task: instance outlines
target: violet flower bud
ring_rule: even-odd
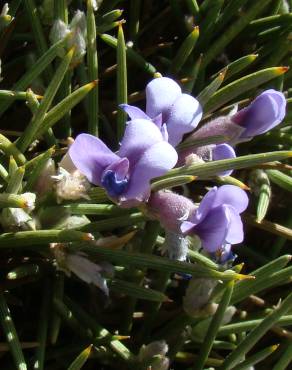
[[[225,144],[210,145],[202,146],[195,149],[188,149],[179,152],[178,166],[189,165],[193,164],[198,162],[198,157],[204,162],[235,158],[236,154],[233,148],[229,144],[223,143]],[[234,170],[229,170],[218,173],[218,176],[229,176]]]
[[[180,227],[183,220],[187,220],[192,213],[196,210],[195,204],[189,199],[181,195],[172,192],[168,190],[161,190],[152,194],[147,205],[147,211],[150,217],[158,219],[163,227],[167,230],[177,234],[181,234]]]
[[[149,82],[146,88],[146,113],[137,107],[124,104],[119,106],[127,112],[131,119],[141,118],[151,120],[162,130],[167,132],[165,136],[170,144],[175,146],[181,142],[183,135],[194,130],[197,126],[202,117],[202,109],[198,101],[193,97],[191,95],[182,93],[180,86],[172,79],[165,77],[159,77]]]
[[[135,119],[128,123],[119,149],[117,153],[112,152],[100,139],[88,134],[83,134],[79,135],[69,149],[69,154],[73,163],[82,174],[92,183],[103,187],[114,201],[125,207],[130,207],[147,201],[150,195],[150,182],[152,178],[161,176],[174,167],[177,161],[177,154],[175,150],[171,145],[164,141],[162,134],[156,125],[150,121],[142,119]]]
[[[270,130],[283,121],[286,111],[286,100],[284,94],[281,92],[273,89],[269,89],[260,94],[254,101],[231,117],[232,121],[245,129],[239,137],[243,139],[251,138],[264,133]]]
[[[244,237],[243,230],[243,226],[240,215],[248,206],[248,198],[245,192],[238,187],[231,185],[225,185],[218,188],[214,187],[204,196],[198,208],[188,219],[188,221],[184,221],[181,226],[181,231],[185,234],[195,234],[200,237],[203,248],[210,253],[214,253],[219,251],[227,244],[237,244],[242,242]]]

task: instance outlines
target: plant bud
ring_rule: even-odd
[[[72,272],[82,280],[88,284],[92,284],[96,286],[100,289],[108,296],[109,293],[106,280],[100,273],[104,272],[108,275],[113,275],[113,268],[110,264],[106,263],[102,264],[96,264],[92,262],[88,259],[86,254],[82,253],[74,254],[66,253],[66,245],[61,243],[51,243],[50,248],[56,259],[58,269],[66,273],[67,276],[71,276]]]
[[[174,233],[180,234],[180,226],[183,220],[185,220],[196,210],[196,206],[192,201],[185,197],[181,195],[168,191],[161,190],[152,194],[147,205],[147,211],[150,217],[158,219],[163,227],[167,230],[171,231]]]
[[[268,185],[266,186],[270,187],[270,181],[267,174],[264,170],[260,169],[255,169],[257,170],[253,170],[250,174],[249,183],[249,185],[253,193],[258,196],[260,193],[261,189],[263,185]]]
[[[56,170],[55,166],[55,162],[51,159],[49,159],[46,163],[42,170],[34,187],[35,191],[40,195],[43,195],[47,193],[53,189],[54,185],[54,181],[52,177],[53,176],[55,175]]]
[[[16,230],[22,228],[26,228],[27,223],[32,220],[31,216],[21,208],[4,208],[2,212],[1,222],[2,226],[5,230]]]
[[[168,347],[167,343],[163,340],[159,341],[155,341],[141,347],[139,352],[138,357],[139,362],[148,368],[150,367],[153,370],[168,370],[169,366],[169,360],[166,356],[168,351]]]
[[[217,285],[217,281],[211,279],[199,278],[192,278],[186,290],[186,293],[183,299],[183,307],[185,311],[189,316],[194,317],[201,317],[213,315],[216,311],[216,305],[210,301],[211,296],[216,285]]]
[[[188,251],[189,243],[190,245],[188,238],[181,235],[182,234],[177,234],[170,231],[166,230],[165,236],[165,240],[162,246],[162,250],[167,252],[168,257],[171,259],[181,261],[186,261],[186,259]]]
[[[56,181],[55,190],[56,188],[57,201],[60,202],[63,200],[77,200],[82,198],[89,199],[87,193],[90,187],[89,183],[83,175],[78,171],[76,171],[72,174],[71,174],[61,167],[60,167],[57,175],[51,177]]]

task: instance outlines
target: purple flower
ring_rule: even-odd
[[[244,128],[240,138],[250,138],[265,133],[281,123],[285,116],[286,110],[286,100],[283,93],[272,89],[269,89],[260,94],[252,103],[232,116],[232,121]]]
[[[184,221],[181,226],[181,231],[186,234],[195,234],[200,237],[203,248],[211,253],[218,251],[227,244],[236,244],[243,241],[243,226],[240,215],[247,207],[248,203],[248,198],[245,192],[238,187],[231,185],[224,185],[219,188],[215,187],[210,190],[204,197],[196,211],[189,217],[188,221]]]
[[[206,138],[212,136],[224,136],[223,142],[233,145],[241,141],[252,138],[252,137],[266,132],[280,123],[283,119],[285,115],[286,103],[285,96],[281,92],[271,89],[265,91],[261,94],[249,105],[236,113],[231,115],[218,117],[207,123],[196,131],[185,140],[185,143],[195,140]],[[188,149],[189,153],[192,149]]]
[[[182,141],[183,135],[195,129],[202,117],[202,109],[198,101],[190,95],[182,93],[181,89],[175,81],[166,77],[153,79],[146,87],[146,113],[134,106],[123,104],[119,106],[127,112],[131,119],[141,118],[151,120],[161,129],[165,138],[171,145],[175,146]]]
[[[174,167],[177,161],[177,154],[175,150],[171,145],[164,141],[162,134],[156,125],[150,121],[142,119],[134,119],[128,123],[119,149],[117,153],[113,153],[100,139],[88,134],[83,134],[79,135],[69,149],[69,154],[74,164],[81,173],[92,183],[103,187],[111,198],[127,208],[148,200],[150,193],[150,180],[155,177],[161,176]]]
[[[229,144],[223,143],[225,144],[210,145],[202,146],[194,149],[190,148],[180,151],[179,154],[178,164],[177,165],[181,166],[185,164],[188,165],[198,161],[198,157],[204,161],[208,162],[209,161],[215,161],[219,160],[235,158],[236,154],[233,148]],[[224,171],[218,174],[218,176],[230,176],[233,170],[227,170],[229,171]],[[194,160],[192,159],[194,156]]]
[[[188,219],[189,215],[193,213],[196,209],[195,204],[189,199],[181,195],[172,192],[167,190],[161,190],[152,194],[147,205],[147,211],[150,217],[155,218],[159,220],[161,224],[165,229],[174,233],[180,233],[180,228],[182,221]]]

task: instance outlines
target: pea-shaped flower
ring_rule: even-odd
[[[239,138],[250,138],[265,133],[281,123],[285,116],[286,110],[286,99],[282,92],[277,91],[273,89],[269,89],[260,94],[254,101],[245,108],[239,111],[234,115],[232,117],[232,121],[241,126],[244,130]]]
[[[119,149],[117,153],[112,152],[100,139],[88,134],[80,134],[69,148],[69,154],[74,164],[81,173],[92,183],[103,187],[114,201],[126,207],[130,207],[138,204],[147,201],[150,195],[150,180],[155,177],[161,176],[174,167],[177,161],[177,154],[174,148],[168,143],[164,139],[159,129],[153,122],[142,119],[134,119],[127,124],[124,136]]]
[[[236,113],[218,117],[202,126],[185,140],[186,143],[195,139],[201,139],[217,135],[226,137],[225,142],[234,145],[239,142],[247,140],[253,137],[264,133],[281,123],[285,116],[286,110],[286,100],[283,93],[272,89],[265,91],[260,95],[246,107],[240,110]],[[189,148],[183,152],[185,156],[193,150]]]
[[[221,249],[227,244],[237,244],[243,241],[244,234],[243,231],[243,226],[240,215],[248,206],[248,198],[245,192],[238,187],[231,185],[225,185],[218,188],[214,187],[205,195],[196,211],[189,217],[188,221],[184,221],[181,226],[181,231],[185,234],[195,234],[201,239],[202,247],[208,252],[213,253]]]
[[[191,95],[182,93],[180,86],[172,79],[165,77],[160,77],[149,82],[146,88],[146,113],[137,107],[124,104],[119,106],[127,112],[131,119],[140,118],[151,120],[153,120],[162,131],[170,144],[175,146],[181,142],[183,135],[194,130],[197,126],[202,117],[202,109],[198,101],[193,97]]]

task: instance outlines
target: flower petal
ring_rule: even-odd
[[[281,92],[271,89],[265,91],[256,98],[250,105],[236,113],[232,118],[234,122],[245,128],[245,129],[241,136],[242,138],[246,138],[255,136],[266,132],[271,129],[277,125],[284,119],[286,111],[286,101],[285,96]]]
[[[236,156],[236,154],[234,150],[230,145],[226,144],[219,144],[214,147],[212,151],[212,156],[214,161],[226,159],[235,158]],[[234,170],[230,170],[228,171],[224,171],[218,174],[220,176],[230,176],[233,171]]]
[[[131,120],[138,119],[146,119],[150,120],[150,117],[149,117],[139,108],[138,107],[126,104],[120,104],[119,107],[127,113]]]
[[[117,161],[109,165],[105,170],[106,171],[111,171],[115,172],[117,179],[118,180],[122,180],[126,177],[127,177],[129,170],[129,160],[126,158],[122,158]]]
[[[186,234],[190,233],[192,229],[193,229],[195,225],[192,222],[188,221],[183,221],[180,227],[180,231],[184,234]]]
[[[224,185],[220,187],[219,186],[216,196],[215,200],[214,200],[212,208],[214,208],[223,204],[229,205],[233,207],[238,213],[241,213],[247,208],[249,200],[247,195],[245,191],[238,187],[233,185]]]
[[[167,121],[167,126],[169,137],[169,143],[174,146],[181,142],[183,135],[194,130],[197,126],[202,117],[202,110],[201,106],[198,101],[190,95],[186,94],[181,94],[181,96],[176,99],[174,103],[170,109],[169,114]]]
[[[162,175],[174,167],[177,161],[177,154],[175,150],[171,145],[164,141],[162,141],[153,145],[143,153],[139,160],[134,167],[130,178],[129,187],[126,193],[120,198],[121,202],[136,200],[139,202],[147,200],[150,194],[150,180],[154,178]]]
[[[229,223],[228,231],[226,237],[226,242],[232,244],[237,244],[242,242],[244,238],[243,225],[242,221],[240,216],[233,207],[228,207],[227,205],[227,211],[229,215],[230,225]]]
[[[120,148],[117,154],[121,157],[127,157],[129,160],[131,168],[138,161],[143,153],[149,148],[153,145],[164,140],[159,128],[155,125],[152,121],[143,119],[134,119],[127,124],[124,136],[122,140]]]
[[[162,113],[167,113],[171,106],[174,102],[181,94],[181,89],[179,85],[173,80],[169,78],[165,77],[157,78],[149,82],[146,88],[146,113],[149,117],[153,118]]]
[[[69,149],[69,154],[73,163],[77,168],[88,180],[90,182],[96,185],[101,185],[101,177],[102,173],[107,166],[120,159],[117,155],[112,152],[101,140],[91,135],[87,134],[81,134],[76,137],[74,142]]]
[[[209,211],[213,208],[213,204],[218,190],[217,187],[213,187],[213,188],[208,191],[208,192],[203,198],[198,208],[192,215],[189,220],[191,222],[195,225],[201,222],[207,215]]]
[[[192,232],[199,236],[201,240],[203,248],[209,252],[214,252],[220,249],[225,242],[228,231],[228,227],[230,222],[229,214],[226,205],[222,205],[212,210],[208,213],[208,216],[203,221],[193,228]]]

